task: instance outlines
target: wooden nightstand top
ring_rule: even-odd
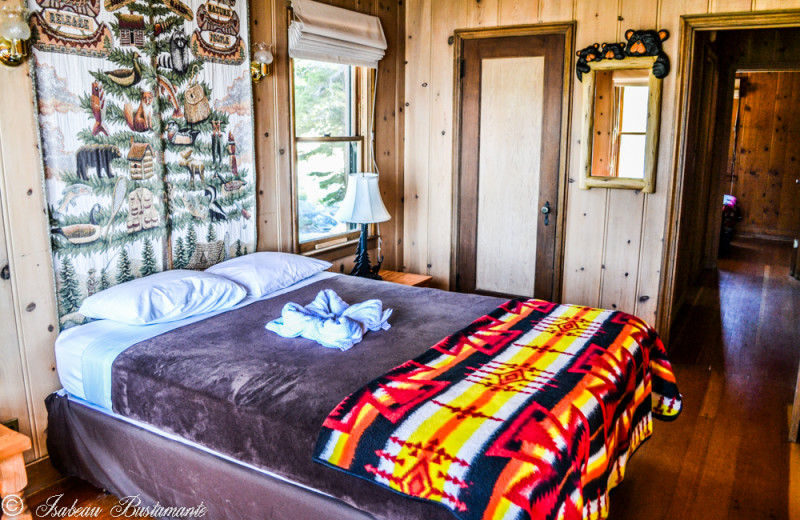
[[[425,287],[429,287],[433,276],[384,270],[380,270],[379,274],[384,281],[411,286]]]

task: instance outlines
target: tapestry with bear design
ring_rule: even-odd
[[[237,0],[99,0],[35,0],[29,3],[33,33],[33,67],[46,194],[49,212],[57,294],[62,328],[85,321],[77,312],[83,299],[114,284],[168,269],[202,269],[230,257],[253,251],[256,244],[254,155],[251,81],[247,56],[248,26],[247,1]]]

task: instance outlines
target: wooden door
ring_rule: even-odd
[[[459,160],[456,235],[456,291],[554,299],[556,286],[557,232],[559,225],[559,180],[563,151],[562,128],[565,70],[571,60],[565,56],[566,34],[544,34],[529,36],[509,36],[463,40],[462,50]]]

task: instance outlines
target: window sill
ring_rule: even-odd
[[[359,239],[357,238],[330,246],[302,253],[302,255],[312,257],[331,262],[355,254]],[[378,239],[377,235],[368,238],[367,243],[368,250],[376,248]]]

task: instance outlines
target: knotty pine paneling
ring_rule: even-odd
[[[413,0],[408,2],[407,23],[408,38],[406,48],[407,74],[405,131],[406,141],[404,265],[408,271],[433,274],[435,286],[448,287],[450,270],[439,270],[442,259],[451,257],[451,242],[434,231],[452,225],[441,220],[442,209],[451,205],[452,183],[452,171],[440,171],[452,163],[453,149],[446,140],[431,144],[438,127],[422,114],[432,111],[435,92],[441,92],[443,81],[452,81],[453,68],[444,73],[439,69],[449,61],[450,49],[440,45],[440,33],[450,30],[454,20],[433,15],[433,4],[439,10],[451,8],[458,13],[466,13],[465,28],[577,20],[575,49],[595,43],[621,40],[627,28],[666,28],[672,36],[663,44],[672,62],[672,72],[663,82],[660,137],[655,193],[646,195],[622,190],[595,189],[584,191],[577,188],[582,103],[580,85],[573,76],[568,163],[566,217],[564,275],[561,290],[561,301],[597,306],[604,305],[635,313],[650,322],[656,322],[666,227],[666,216],[671,197],[676,140],[678,86],[681,72],[678,64],[680,16],[687,14],[715,13],[797,7],[800,0],[570,0],[527,2],[511,0]],[[442,117],[437,103],[435,119],[445,121],[451,120],[451,116]],[[538,11],[532,20],[534,5]]]
[[[15,68],[0,67],[0,82],[3,86],[0,98],[0,207],[3,213],[5,244],[10,271],[10,290],[15,326],[5,332],[0,342],[3,359],[18,360],[9,367],[11,379],[0,379],[0,394],[15,401],[3,404],[10,413],[27,413],[27,417],[20,417],[20,426],[29,428],[34,452],[25,454],[28,461],[45,453],[45,430],[47,419],[44,397],[61,386],[55,373],[54,342],[58,327],[49,232],[34,119],[33,91],[27,65]],[[24,395],[25,402],[18,401]]]
[[[736,145],[737,153],[733,180],[730,185],[732,194],[738,197],[744,218],[737,226],[737,234],[795,239],[800,219],[800,200],[795,183],[800,162],[800,105],[797,90],[800,85],[800,72],[776,72],[768,73],[754,72],[737,74],[743,86],[740,97],[740,120]]]

